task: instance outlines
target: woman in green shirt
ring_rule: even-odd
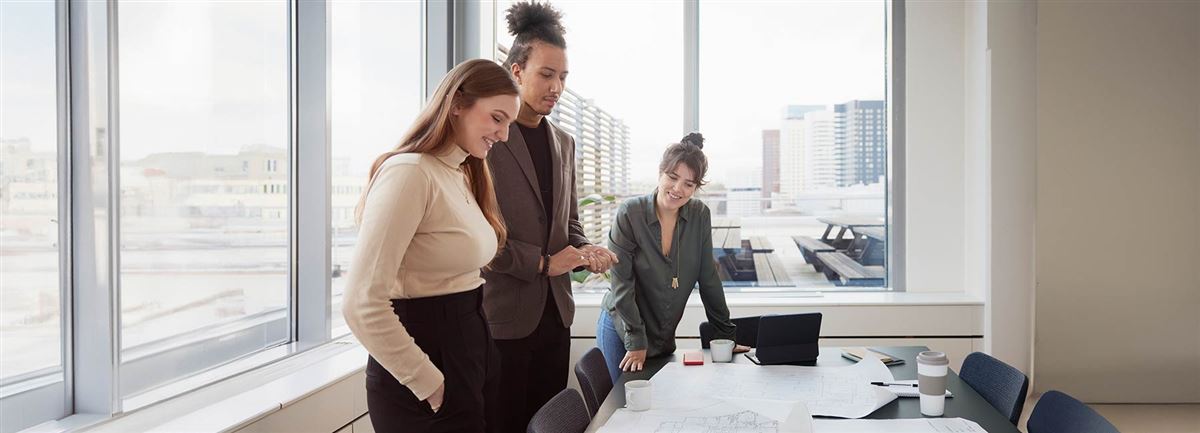
[[[597,340],[614,383],[622,371],[641,371],[647,357],[669,355],[675,351],[675,331],[690,295],[698,285],[708,320],[715,327],[715,338],[734,339],[735,332],[713,256],[710,211],[703,202],[690,199],[703,184],[708,162],[703,152],[703,136],[694,132],[666,150],[660,163],[658,188],[648,195],[631,198],[623,203],[616,213],[609,237],[609,249],[619,257],[611,270],[612,285],[603,302],[604,310],[597,323]],[[735,352],[749,351],[746,346],[736,346]]]

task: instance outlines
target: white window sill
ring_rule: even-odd
[[[726,295],[727,304],[731,307],[748,307],[767,306],[774,307],[863,306],[946,306],[959,305],[982,306],[985,301],[979,296],[962,292],[887,292],[883,291],[843,292],[833,292],[750,293],[730,293]],[[604,294],[577,294],[575,298],[577,308],[600,307]],[[701,305],[698,295],[693,294],[687,305]]]
[[[31,432],[54,432],[77,431],[101,432],[154,431],[235,431],[248,426],[323,390],[363,370],[368,353],[351,337],[346,337],[262,368],[132,412],[109,418],[90,414],[81,414],[34,427]],[[971,310],[965,317],[967,321],[975,321],[976,310],[982,307],[983,299],[960,292],[934,293],[876,292],[825,292],[815,296],[798,296],[791,294],[773,297],[745,294],[730,294],[727,299],[732,311],[753,311],[759,307],[769,312],[777,309],[841,307],[911,307],[915,310],[926,307],[945,307],[956,310]],[[580,311],[597,312],[603,295],[581,294],[575,298]],[[594,332],[594,314],[577,315],[576,325]],[[700,305],[696,296],[688,304]],[[577,337],[589,334],[572,331]],[[578,323],[590,319],[593,323]]]
[[[321,346],[261,368],[134,411],[110,417],[88,414],[79,414],[33,427],[26,432],[43,433],[77,431],[95,432],[164,431],[198,431],[213,432],[236,431],[304,399],[365,369],[367,353],[351,336]]]

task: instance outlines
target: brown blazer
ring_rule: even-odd
[[[571,136],[557,127],[547,119],[553,176],[554,197],[542,197],[531,157],[520,129],[515,122],[510,126],[509,141],[496,144],[488,156],[499,206],[508,230],[507,244],[484,271],[483,304],[493,339],[517,339],[527,337],[535,330],[543,313],[547,296],[546,278],[563,323],[568,328],[572,323],[575,310],[569,273],[549,278],[540,274],[539,261],[543,255],[556,253],[568,245],[579,247],[590,243],[578,220],[577,197],[575,187],[575,143]],[[546,221],[542,200],[552,200],[552,221]],[[547,223],[550,227],[547,240]]]

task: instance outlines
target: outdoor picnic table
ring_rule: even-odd
[[[718,228],[714,227],[712,230],[712,236],[713,248],[734,250],[742,248],[741,239],[741,228]]]
[[[712,219],[712,229],[725,228],[741,228],[740,223],[740,217],[716,217]]]
[[[856,258],[858,262],[865,266],[876,266],[884,264],[886,255],[886,229],[881,226],[857,226],[851,229],[855,235],[855,242],[852,242],[849,252]]]
[[[856,233],[878,241],[886,241],[886,230],[881,226],[865,226],[861,227],[854,227],[852,230]]]
[[[846,249],[850,247],[854,239],[843,239],[846,232],[855,228],[864,227],[884,227],[884,221],[882,217],[859,216],[838,216],[834,217],[820,217],[816,219],[820,222],[828,225],[822,236],[821,241],[838,249]],[[839,229],[835,238],[830,236],[836,226]]]

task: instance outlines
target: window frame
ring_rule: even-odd
[[[60,365],[26,373],[9,378],[0,389],[0,412],[5,414],[0,420],[0,431],[20,430],[48,419],[60,418],[71,414],[72,408],[73,363],[72,279],[68,277],[72,268],[72,238],[71,175],[70,120],[71,94],[69,90],[70,77],[66,67],[69,63],[69,11],[65,2],[54,3],[55,86],[56,176],[58,235],[59,328]]]
[[[884,262],[886,273],[883,285],[879,287],[847,288],[838,288],[837,292],[877,292],[881,291],[900,292],[906,291],[904,268],[905,242],[903,227],[904,207],[904,105],[904,12],[905,0],[883,0],[884,5],[885,67],[885,93],[886,115],[890,117],[887,126],[887,150],[884,185],[885,197],[884,222],[888,237]],[[701,6],[699,1],[684,1],[684,53],[685,71],[683,79],[685,108],[684,123],[680,136],[700,129],[700,20]],[[811,290],[794,285],[781,287],[776,291],[761,293],[747,292],[731,293],[728,295],[740,298],[803,296]]]
[[[282,188],[273,182],[264,185],[265,193],[275,194],[281,192],[288,194],[289,222],[288,226],[289,286],[286,306],[219,323],[214,326],[186,332],[122,349],[121,302],[121,234],[120,195],[110,195],[109,217],[111,226],[110,239],[116,240],[111,247],[112,267],[108,284],[116,301],[110,321],[115,323],[114,373],[108,380],[112,385],[112,414],[131,411],[209,384],[197,384],[189,378],[216,371],[219,376],[231,377],[251,369],[237,362],[282,346],[288,347],[270,360],[277,360],[297,351],[294,310],[296,295],[296,188]],[[120,124],[119,0],[109,0],[108,5],[108,76],[109,160],[111,191],[120,191]],[[295,1],[288,1],[285,9],[287,22],[288,116],[288,150],[289,185],[294,185],[297,178],[296,167],[296,55],[297,14]],[[262,169],[269,172],[273,161],[277,170],[281,161],[267,159]],[[121,374],[124,369],[139,371],[137,375]],[[274,337],[268,345],[263,345],[267,335]]]
[[[120,306],[119,276],[120,266],[119,194],[119,150],[120,136],[117,49],[118,1],[92,2],[55,0],[59,203],[61,336],[62,366],[59,379],[45,383],[21,382],[29,387],[0,399],[0,409],[7,414],[22,414],[0,422],[0,431],[16,430],[71,415],[101,420],[155,403],[155,398],[128,405],[121,393]],[[287,321],[286,342],[236,359],[226,359],[226,365],[240,360],[258,362],[229,373],[206,371],[216,378],[188,389],[201,389],[331,341],[331,188],[329,5],[323,2],[288,1],[288,150],[289,292],[287,308],[263,313],[269,322]],[[423,1],[421,31],[422,93],[425,99],[455,62],[469,58],[490,56],[496,40],[495,16],[501,13],[494,2],[464,3]],[[886,222],[889,229],[887,290],[904,291],[904,0],[886,0],[888,139]],[[681,133],[699,128],[699,3],[684,0],[684,118]],[[171,358],[209,354],[194,345],[182,345],[147,358],[140,371],[170,371]],[[237,330],[206,334],[204,338],[232,338],[259,328],[248,326]],[[268,352],[270,359],[261,362],[247,359]],[[764,296],[745,292],[738,297]]]
[[[883,0],[884,11],[885,79],[885,115],[889,117],[885,132],[887,140],[883,187],[885,192],[883,217],[888,239],[885,246],[884,263],[886,274],[883,285],[875,287],[837,287],[836,292],[906,292],[906,279],[904,271],[905,246],[904,225],[905,208],[904,184],[905,168],[904,113],[904,10],[905,0]],[[684,38],[683,43],[683,115],[680,136],[701,129],[700,110],[700,25],[701,1],[684,0],[682,13]],[[728,296],[742,299],[804,297],[823,289],[793,285],[772,288],[768,291],[729,292]],[[491,6],[491,27],[483,29],[493,31],[493,49],[479,56],[496,59],[507,50],[498,44],[495,34],[503,30],[496,27],[497,20],[504,11],[498,6],[498,0],[485,3]],[[575,295],[590,296],[591,292],[584,290]],[[475,36],[469,33],[462,37]],[[881,116],[875,121],[883,121]]]

